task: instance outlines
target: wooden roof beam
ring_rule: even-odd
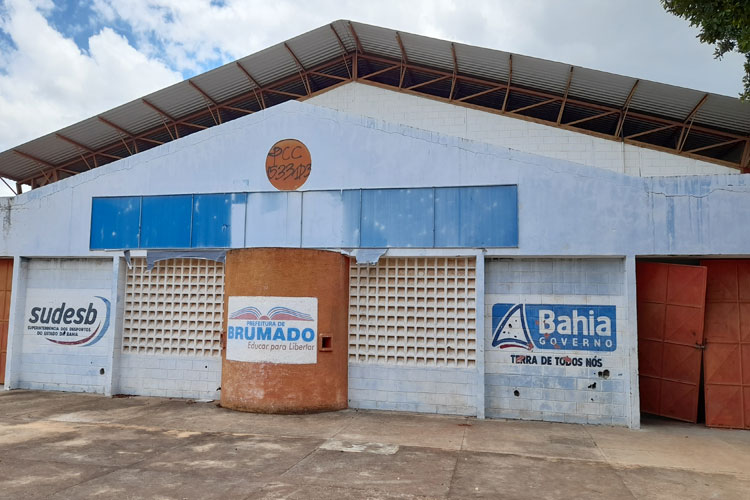
[[[496,86],[491,88],[462,97],[456,100],[458,102],[462,102],[467,100],[470,99],[496,91],[501,90],[505,87],[503,86]]]
[[[630,104],[632,99],[639,84],[640,80],[636,80],[629,93],[621,109],[617,127],[614,135],[617,137],[620,137],[624,126],[624,122],[628,113]]]
[[[360,40],[350,20],[348,23],[348,27],[353,37],[354,38],[358,53],[364,53]]]
[[[401,73],[399,83],[399,89],[403,88],[403,82],[405,77],[406,71],[406,67],[409,63],[407,55],[401,38],[399,32],[396,32],[396,36],[397,42],[399,46],[401,54],[401,63],[402,61]]]
[[[604,117],[610,115],[618,113],[618,111],[609,111],[576,120],[570,122],[564,123],[561,125],[569,126],[573,126],[584,122],[593,120]]]
[[[249,72],[249,71],[244,68],[238,60],[235,64],[242,71],[246,77],[254,86],[252,90],[262,110],[266,108],[265,99],[263,95],[263,91],[262,87]],[[257,92],[255,91],[257,87]],[[260,97],[257,96],[260,95]]]
[[[709,97],[707,92],[691,111],[684,121],[681,129],[680,136],[678,140],[676,148],[678,152],[681,152],[686,142],[694,121],[696,115],[699,110]]]
[[[290,54],[294,60],[297,66],[300,77],[305,88],[308,96],[312,93],[311,86],[308,77],[306,68],[303,65],[286,42],[284,42],[284,46]]]
[[[742,142],[742,139],[733,139],[731,140],[725,141],[713,144],[692,149],[684,152],[688,154],[711,149],[740,142]]]
[[[448,79],[449,78],[451,78],[447,76],[439,76],[439,77],[420,83],[405,88],[405,90],[411,90],[427,85]]]
[[[670,124],[645,131],[644,131],[624,137],[624,139],[632,139],[654,133],[672,128],[679,126],[675,124]]]
[[[78,172],[63,168],[62,166],[58,166],[34,156],[14,148],[12,151],[18,155],[35,162],[40,165],[47,168],[53,178],[50,177],[45,169],[40,169],[40,172],[47,182],[48,183],[54,182],[58,170],[64,171],[73,175],[77,174]],[[28,183],[29,180],[39,178],[38,174],[22,181],[22,183]]]
[[[455,44],[451,41],[451,51],[453,63],[453,72],[450,91],[449,96],[449,100],[453,100],[453,98],[458,71],[458,64],[456,51]]]
[[[502,112],[505,112],[507,108],[507,104],[511,88],[512,82],[513,69],[512,60],[512,54],[509,54],[509,74],[506,88],[506,92],[503,101],[501,109]]]
[[[350,79],[352,78],[352,72],[349,66],[348,60],[349,52],[340,36],[336,30],[332,22],[329,26],[331,30],[334,34],[341,49],[343,53],[342,56],[347,69],[348,74]]]
[[[508,111],[514,113],[518,113],[544,105],[552,103],[561,99],[559,98],[553,98],[542,101],[529,105],[519,108]]]
[[[175,119],[167,113],[149,101],[142,97],[141,101],[146,105],[158,113],[164,119],[165,118],[172,122],[174,129],[174,135],[169,128],[166,122],[163,120],[163,124],[169,135],[172,140],[179,137],[179,133],[177,128],[177,124]]]
[[[349,55],[349,53],[343,41],[336,30],[332,22],[329,26],[331,30],[334,34],[337,40],[339,45],[344,53],[344,55]]]
[[[190,85],[197,91],[201,94],[206,101],[207,108],[215,124],[218,125],[222,123],[218,103],[202,89],[196,84],[192,80],[188,80],[189,85]],[[211,109],[211,103],[216,107],[216,117]]]
[[[63,134],[55,133],[56,137],[77,147],[87,152],[92,155],[98,155],[108,157],[118,161],[123,157],[106,153],[101,150],[97,151],[74,140],[62,135]],[[109,149],[112,147],[110,146],[105,149]]]
[[[568,96],[569,91],[572,81],[574,66],[570,66],[570,69],[568,78],[563,98],[558,115],[556,123],[558,125],[560,125],[563,115]]]

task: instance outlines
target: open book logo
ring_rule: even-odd
[[[262,320],[285,321],[313,321],[313,317],[309,314],[298,311],[285,307],[278,306],[270,309],[267,314],[262,314],[261,310],[252,306],[248,306],[229,314],[229,319],[248,320]]]

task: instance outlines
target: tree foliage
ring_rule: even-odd
[[[714,56],[719,60],[728,52],[737,51],[745,56],[743,84],[744,88],[739,97],[745,101],[750,101],[750,0],[660,0],[666,11],[683,18],[689,21],[691,25],[700,28],[699,40],[704,43],[715,44]]]

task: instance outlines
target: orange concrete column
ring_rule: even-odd
[[[224,329],[223,336],[221,400],[222,407],[245,411],[272,413],[292,413],[343,409],[347,407],[348,385],[348,326],[349,258],[338,253],[317,250],[268,248],[231,250],[227,253],[225,269]],[[227,359],[227,342],[234,342],[231,349],[244,349],[253,342],[253,333],[248,329],[238,343],[239,333],[228,338],[227,323],[237,324],[237,319],[228,323],[229,315],[238,316],[237,311],[228,311],[230,297],[308,297],[317,299],[316,362],[305,364],[287,364],[277,351],[275,362],[259,361],[250,362]],[[269,323],[247,321],[247,325],[274,324],[268,311],[248,307],[244,317],[253,317],[259,314]],[[254,356],[274,357],[261,350],[254,350]],[[263,341],[267,344],[282,345],[283,341]],[[237,303],[242,300],[250,305],[254,300],[232,299]]]

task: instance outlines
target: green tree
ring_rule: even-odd
[[[750,101],[750,0],[660,0],[666,11],[689,21],[691,25],[701,29],[698,37],[701,42],[715,45],[714,57],[720,59],[728,52],[737,51],[745,56],[743,84],[744,89],[740,96],[743,101]]]

